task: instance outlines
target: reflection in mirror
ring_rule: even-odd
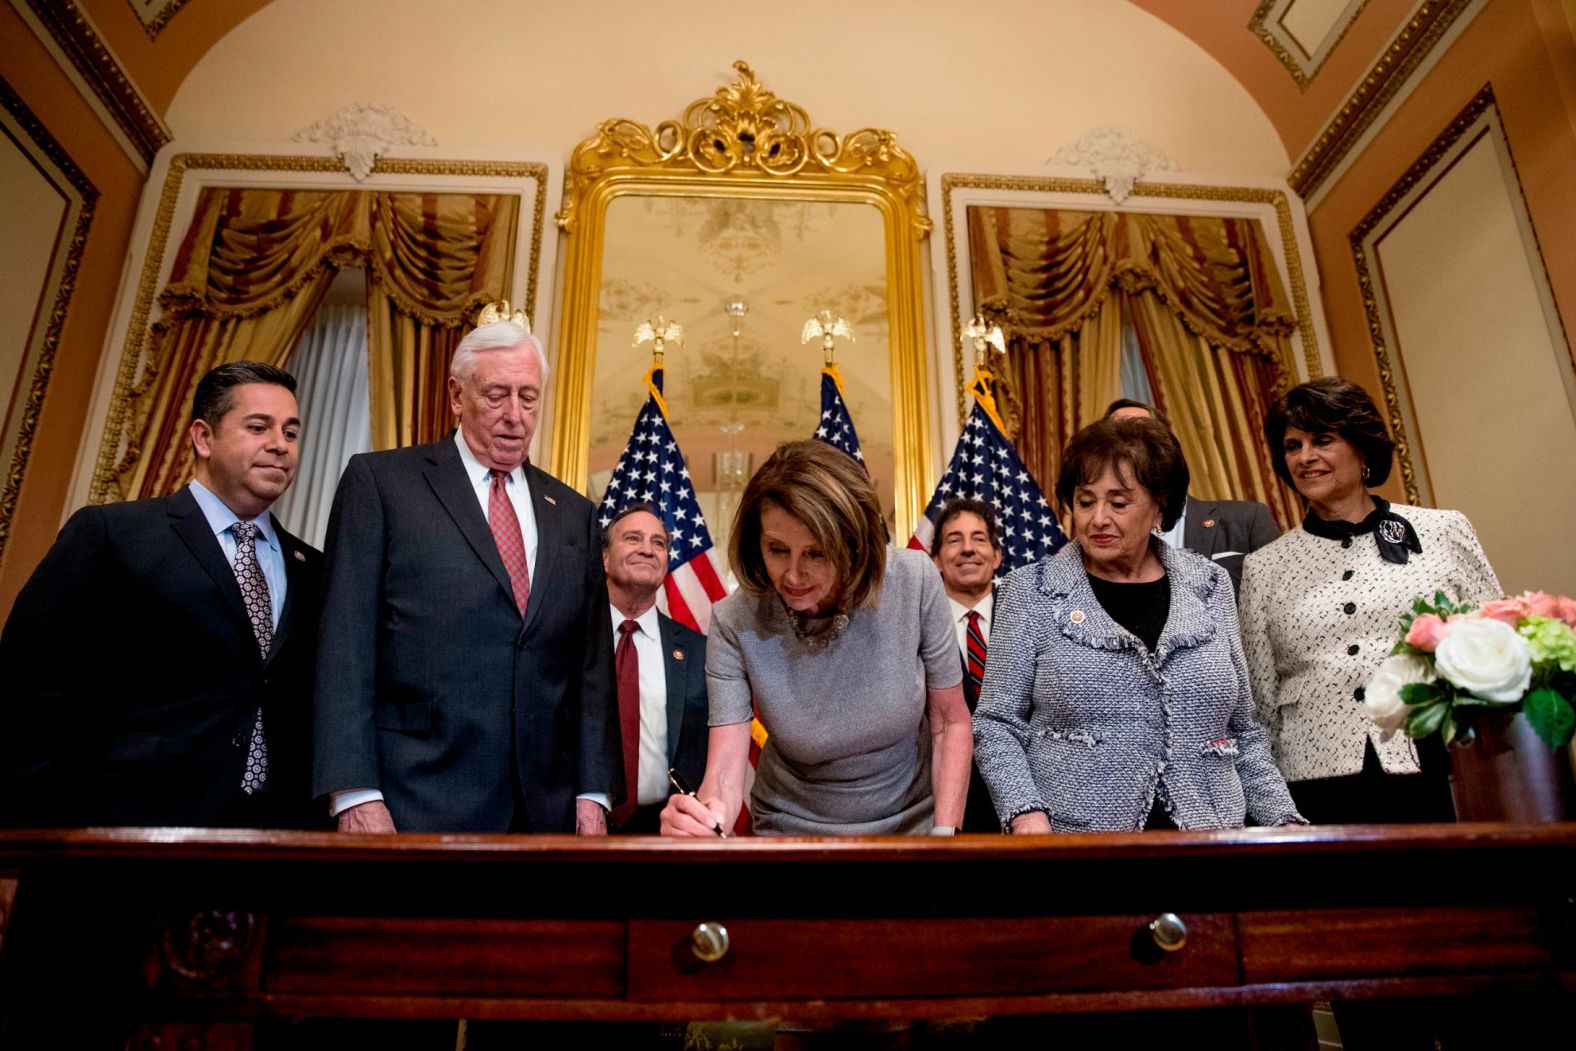
[[[883,216],[873,205],[849,202],[717,196],[626,195],[607,206],[591,402],[588,494],[599,501],[647,392],[639,379],[651,365],[650,345],[631,346],[636,325],[660,316],[683,325],[684,347],[665,347],[665,392],[670,426],[684,454],[715,545],[725,550],[738,495],[752,472],[780,442],[809,437],[820,419],[821,342],[800,343],[804,322],[822,309],[847,318],[856,339],[836,350],[845,398],[861,437],[863,454],[890,519],[893,493],[892,400]]]
[[[734,63],[735,80],[653,127],[623,117],[604,121],[571,154],[559,224],[566,235],[562,306],[551,402],[543,427],[553,475],[593,497],[602,494],[647,392],[641,380],[652,363],[650,347],[632,347],[635,326],[660,318],[683,325],[685,345],[665,348],[666,410],[714,541],[723,544],[742,485],[779,441],[811,436],[820,422],[821,346],[803,339],[806,321],[824,311],[849,321],[855,341],[840,341],[835,352],[847,404],[898,542],[907,537],[932,487],[924,324],[920,285],[920,246],[930,230],[918,166],[888,131],[868,127],[843,135],[814,124],[804,109],[766,89],[745,62]]]

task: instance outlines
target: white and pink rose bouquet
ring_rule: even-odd
[[[1576,724],[1576,599],[1537,592],[1486,602],[1481,607],[1455,602],[1438,590],[1431,601],[1420,597],[1400,619],[1400,639],[1365,687],[1364,704],[1371,719],[1385,730],[1386,739],[1398,729],[1415,739],[1440,731],[1446,744],[1472,737],[1475,714],[1487,710],[1522,712],[1538,735],[1553,748],[1569,744]]]

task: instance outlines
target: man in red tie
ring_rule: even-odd
[[[517,316],[480,325],[458,343],[447,389],[459,429],[438,443],[352,457],[338,487],[327,536],[324,605],[315,698],[314,791],[325,798],[342,831],[606,832],[606,814],[625,794],[599,529],[590,502],[527,461],[548,374],[543,348]]]
[[[970,711],[975,710],[984,678],[994,600],[994,575],[1002,560],[995,513],[991,505],[978,500],[961,498],[952,500],[942,507],[932,544],[931,555],[941,574],[957,634],[964,673],[964,695]],[[987,789],[976,768],[972,770],[962,832],[1001,832]]]
[[[607,581],[614,638],[614,653],[627,798],[610,816],[613,832],[657,834],[660,814],[670,792],[667,770],[674,768],[683,784],[698,786],[704,772],[708,726],[704,637],[658,611],[655,602],[669,568],[669,533],[653,505],[638,501],[621,509],[604,530],[602,555]]]

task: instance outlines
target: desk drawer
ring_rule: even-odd
[[[632,1001],[1030,995],[1058,991],[1142,989],[1238,984],[1235,927],[1229,914],[1193,914],[1182,917],[1188,929],[1186,948],[1172,953],[1159,953],[1146,930],[1151,915],[1015,919],[719,920],[729,933],[730,951],[718,962],[701,964],[690,949],[694,922],[634,921],[629,924],[629,996]]]
[[[264,973],[265,992],[381,996],[409,995],[541,998],[564,997],[617,998],[623,995],[624,924],[611,921],[538,921],[389,918],[275,917],[269,927]]]
[[[1553,967],[1553,954],[1547,941],[1549,926],[1535,908],[1461,907],[1404,909],[1390,908],[1252,912],[1239,915],[1244,981],[1250,983],[1512,971],[1543,970]]]

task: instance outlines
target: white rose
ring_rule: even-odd
[[[1452,622],[1449,634],[1440,642],[1435,654],[1436,668],[1443,677],[1458,688],[1486,701],[1509,704],[1519,701],[1528,689],[1531,675],[1531,657],[1528,643],[1509,625],[1493,619],[1463,619]]]
[[[1386,658],[1364,688],[1364,707],[1369,718],[1384,731],[1382,739],[1387,741],[1403,724],[1409,708],[1400,695],[1401,688],[1406,684],[1430,682],[1433,677],[1425,661],[1411,654],[1398,654]]]

